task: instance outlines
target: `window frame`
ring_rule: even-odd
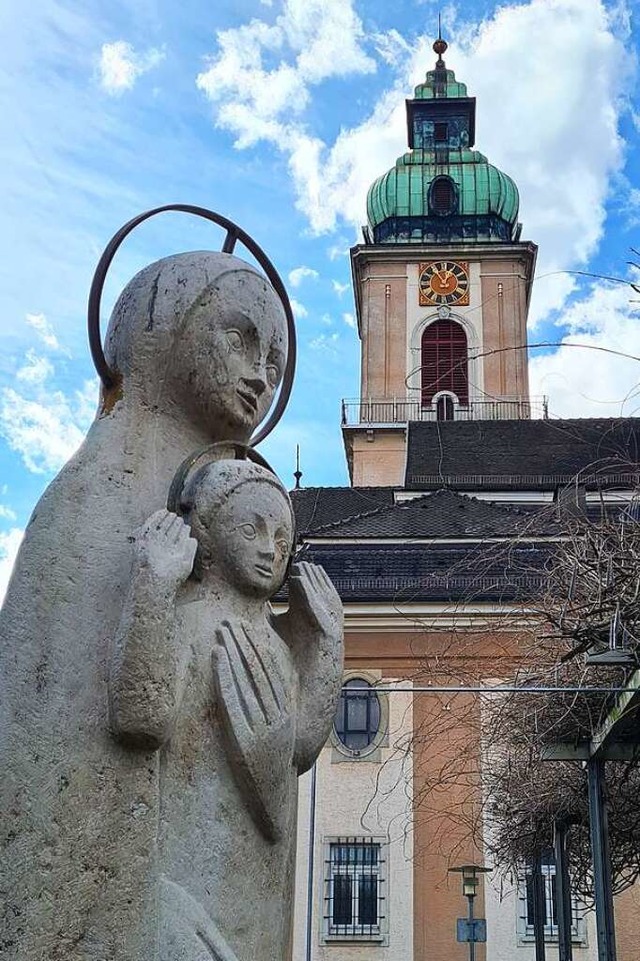
[[[428,191],[428,203],[429,213],[433,216],[441,218],[450,216],[458,212],[459,204],[459,192],[458,187],[453,178],[445,174],[438,174],[431,182]],[[441,204],[440,195],[440,188],[446,185],[448,192],[449,202],[446,208]],[[447,144],[433,141],[435,148],[446,148]]]
[[[519,873],[517,891],[517,931],[519,939],[522,944],[529,944],[535,942],[534,925],[529,921],[528,902],[528,880],[532,875],[532,865],[526,865]],[[556,866],[554,857],[548,856],[541,863],[545,900],[545,914],[551,906],[553,912],[551,923],[545,923],[545,943],[553,944],[558,942],[558,925],[552,918],[557,916],[557,906],[554,900],[555,891],[553,882],[556,876]],[[584,916],[585,908],[577,897],[571,892],[571,910],[572,914],[571,937],[572,943],[583,946],[587,943],[586,924]]]
[[[370,686],[378,699],[380,712],[377,732],[370,743],[365,747],[358,749],[349,748],[341,739],[337,731],[335,723],[335,715],[331,728],[330,741],[333,748],[332,761],[367,761],[381,762],[380,749],[388,743],[389,708],[388,699],[386,695],[377,691],[377,686],[382,678],[367,671],[350,671],[344,673],[342,682],[341,693],[348,681],[359,681]]]
[[[323,840],[324,866],[322,889],[322,905],[321,916],[322,920],[321,943],[365,943],[388,944],[389,877],[388,866],[388,838],[381,836],[326,836]],[[377,920],[375,924],[360,924],[355,920],[348,924],[335,924],[332,919],[334,900],[334,886],[336,877],[349,877],[352,881],[373,875],[376,879],[376,916]],[[359,864],[357,860],[350,862],[348,857],[345,865],[333,860],[332,853],[335,847],[360,847],[364,849],[377,847],[378,851],[375,865],[363,863]],[[360,902],[360,893],[352,889],[351,897],[354,914],[358,909]],[[335,873],[335,868],[346,867],[347,873]]]
[[[422,410],[436,410],[435,401],[440,395],[448,394],[457,401],[457,406],[467,408],[470,402],[469,355],[469,340],[465,328],[458,320],[451,317],[437,317],[424,326],[420,339],[420,369],[421,373],[420,392]]]

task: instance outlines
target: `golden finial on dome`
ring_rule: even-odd
[[[434,42],[433,47],[434,52],[438,55],[438,61],[437,66],[443,66],[443,62],[442,57],[448,48],[447,42],[442,38],[441,23],[441,15],[439,12],[438,19],[438,39]]]

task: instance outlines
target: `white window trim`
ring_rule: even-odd
[[[535,939],[533,925],[527,923],[527,900],[526,879],[531,873],[531,869],[527,868],[521,871],[518,878],[517,895],[517,931],[519,943],[526,945],[534,943]],[[576,919],[572,925],[571,934],[571,943],[586,947],[587,939],[586,923],[584,916],[586,909],[577,897],[573,893],[571,897],[572,911],[572,918]],[[551,879],[556,873],[556,865],[543,862],[542,869],[546,903],[549,903],[551,895]],[[558,925],[548,924],[545,927],[545,943],[553,944],[558,942]]]
[[[389,942],[388,934],[389,930],[389,842],[386,836],[365,836],[337,835],[323,838],[323,859],[324,869],[321,888],[322,898],[320,916],[322,922],[320,943],[329,944],[353,944],[372,943],[386,946]],[[328,908],[331,902],[330,896],[331,870],[331,844],[379,844],[379,858],[376,873],[378,877],[378,884],[382,886],[382,894],[378,896],[378,905],[382,901],[383,909],[378,923],[371,932],[367,924],[366,931],[350,933],[339,932],[335,933],[331,930],[332,926]]]
[[[351,749],[344,744],[335,730],[335,722],[331,725],[330,740],[333,750],[332,761],[371,761],[381,763],[380,749],[388,745],[389,711],[389,703],[387,694],[375,690],[381,679],[381,675],[364,670],[344,671],[342,683],[343,687],[349,680],[361,680],[365,683],[371,685],[375,692],[380,706],[380,719],[378,731],[372,741],[367,747],[357,750]]]

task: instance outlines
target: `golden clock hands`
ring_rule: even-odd
[[[452,276],[452,271],[442,270],[444,271],[438,271],[437,274],[438,281],[440,288],[444,290],[444,289],[448,288],[449,284],[448,278]]]

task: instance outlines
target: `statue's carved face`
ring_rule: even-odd
[[[196,500],[196,514],[191,516],[192,530],[198,540],[205,567],[215,568],[217,574],[239,593],[267,599],[273,595],[283,582],[293,543],[293,527],[290,507],[283,493],[273,483],[252,479],[240,484],[220,504],[219,478],[215,474],[210,478],[202,478]]]
[[[203,296],[191,310],[176,348],[176,370],[190,406],[199,418],[204,413],[210,421],[211,433],[217,439],[247,440],[266,414],[283,375],[285,360],[286,332],[283,309],[272,288],[260,277],[248,271],[237,271],[222,276],[219,282]]]

